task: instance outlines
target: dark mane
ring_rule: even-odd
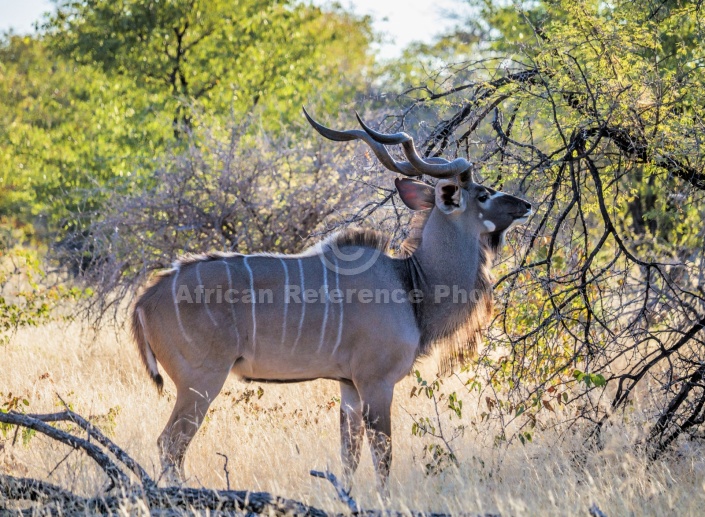
[[[334,246],[338,247],[353,246],[360,246],[379,250],[386,253],[389,249],[390,240],[389,236],[377,231],[366,229],[351,228],[342,231],[336,234],[329,240],[323,243],[324,246]]]
[[[338,247],[349,246],[358,246],[376,249],[385,253],[389,253],[391,240],[389,236],[378,231],[366,229],[350,228],[335,234],[329,241],[324,242],[324,246],[332,244]],[[418,211],[413,214],[409,226],[407,236],[401,244],[397,256],[400,258],[406,258],[412,255],[421,244],[421,237],[425,226],[431,213],[431,209]]]

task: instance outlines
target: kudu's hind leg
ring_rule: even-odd
[[[391,428],[391,408],[394,386],[386,383],[358,383],[357,387],[362,400],[363,416],[371,449],[373,464],[377,473],[379,488],[384,495],[388,497],[388,481],[392,455]]]
[[[212,402],[219,393],[228,375],[229,369],[224,372],[208,371],[199,376],[195,376],[191,382],[185,382],[177,384],[177,396],[175,405],[168,422],[158,440],[163,470],[168,482],[176,482],[185,480],[184,463],[184,456],[189,445],[200,426]]]
[[[353,475],[357,468],[360,460],[362,442],[364,435],[364,428],[362,412],[362,404],[359,393],[353,384],[349,382],[340,382],[341,396],[340,421],[341,437],[341,454],[343,466],[343,478],[344,486],[349,490],[352,484]]]

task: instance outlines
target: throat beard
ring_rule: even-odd
[[[456,369],[466,364],[476,356],[482,340],[482,332],[492,316],[493,304],[492,290],[494,281],[490,271],[491,263],[494,256],[492,242],[486,239],[481,239],[479,257],[474,283],[465,298],[454,304],[449,302],[441,307],[435,303],[432,296],[425,296],[418,315],[419,327],[422,333],[420,351],[420,355],[428,355],[435,349],[441,353],[439,375],[448,376]],[[451,289],[450,298],[452,302],[455,295]],[[501,238],[501,232],[497,232],[497,237]]]

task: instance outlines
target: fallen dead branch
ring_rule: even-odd
[[[11,411],[6,413],[0,412],[0,422],[32,429],[73,448],[82,450],[102,469],[111,483],[105,494],[91,498],[82,497],[56,485],[39,480],[0,474],[0,513],[15,510],[18,514],[23,513],[19,506],[23,502],[33,502],[37,504],[29,508],[29,512],[66,514],[74,512],[97,514],[113,513],[122,507],[142,504],[151,511],[162,510],[174,514],[188,511],[267,513],[278,515],[291,514],[318,517],[328,516],[326,512],[294,500],[279,497],[266,492],[252,492],[244,490],[213,490],[173,486],[160,488],[141,466],[123,450],[83,417],[68,409],[59,413],[35,415],[27,415]],[[52,426],[46,422],[68,421],[85,430],[94,443]],[[114,461],[106,452],[114,455]]]
[[[216,490],[175,486],[159,487],[145,469],[91,423],[68,408],[64,411],[50,414],[24,414],[13,411],[0,413],[0,423],[29,428],[87,454],[100,467],[110,482],[109,488],[101,495],[90,498],[81,496],[57,485],[40,480],[0,474],[0,514],[21,515],[115,514],[122,509],[141,507],[153,514],[165,516],[200,513],[215,515],[243,512],[252,514],[299,515],[313,517],[327,517],[333,514],[295,500],[279,497],[266,492],[252,492],[244,490],[230,490]],[[349,512],[341,515],[351,515],[371,517],[451,517],[447,513],[400,512],[362,509],[330,471],[322,472],[313,470],[310,475],[326,479],[334,486],[340,500],[348,506]],[[89,441],[47,424],[64,421],[72,423],[87,433]],[[590,509],[591,515],[605,515],[595,506]],[[484,517],[499,517],[499,515],[485,514]],[[225,468],[227,475],[227,456]]]
[[[20,426],[37,431],[55,440],[70,446],[75,449],[81,449],[92,459],[96,462],[109,478],[113,485],[122,486],[130,485],[129,477],[125,473],[108,455],[96,445],[84,439],[80,438],[49,425],[43,421],[44,417],[49,421],[68,420],[68,418],[59,418],[60,413],[45,415],[37,415],[31,416],[11,411],[7,413],[0,412],[0,422]],[[67,410],[64,414],[70,413],[76,416],[78,421],[80,417]],[[104,440],[109,441],[104,435]],[[99,432],[94,429],[94,433]]]
[[[136,506],[141,500],[150,511],[161,510],[169,510],[193,513],[193,511],[226,512],[271,513],[277,515],[304,515],[312,517],[324,517],[329,515],[323,511],[296,501],[278,497],[266,492],[253,492],[234,490],[215,490],[180,487],[169,487],[147,490],[138,486],[133,486],[114,495],[103,495],[92,498],[81,497],[57,486],[34,479],[16,477],[0,474],[0,511],[12,510],[7,503],[22,501],[33,501],[40,504],[32,509],[40,513],[53,508],[60,509],[65,514],[76,512],[95,514],[111,514],[126,506]]]

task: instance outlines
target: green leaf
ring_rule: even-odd
[[[606,380],[602,374],[592,374],[591,376],[591,380],[593,384],[597,387],[602,387],[606,386]]]

